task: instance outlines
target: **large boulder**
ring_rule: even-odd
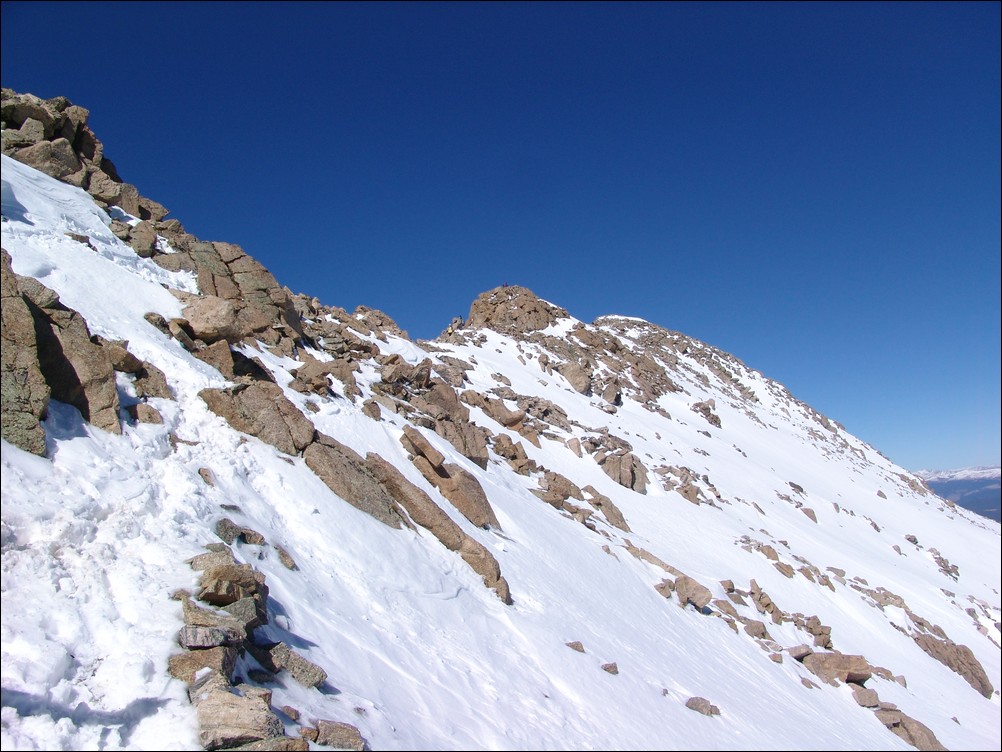
[[[709,589],[694,579],[686,575],[679,575],[675,581],[675,591],[678,596],[680,604],[684,607],[691,602],[696,608],[701,610],[709,604],[712,599],[712,594]]]
[[[82,166],[70,143],[65,138],[60,138],[55,141],[41,141],[13,152],[11,156],[15,159],[57,179],[63,179],[80,171]]]
[[[198,394],[213,412],[222,417],[235,429],[257,437],[287,454],[297,455],[312,443],[315,433],[314,425],[284,395],[280,387],[269,381],[257,381],[248,385],[225,389],[205,388]]]
[[[51,390],[51,398],[77,407],[85,420],[95,426],[116,434],[121,434],[119,415],[120,405],[113,364],[107,350],[94,341],[83,317],[77,312],[61,304],[56,293],[32,278],[18,277],[18,286],[33,318],[37,343],[40,370]]]
[[[815,652],[803,658],[802,663],[813,673],[827,683],[833,684],[837,681],[859,684],[864,684],[873,674],[872,668],[863,655],[852,655],[833,652]]]
[[[265,739],[284,736],[284,729],[282,722],[272,710],[264,695],[251,691],[239,695],[219,687],[208,692],[196,705],[199,741],[206,750],[229,748]]]
[[[183,308],[183,313],[195,337],[208,344],[222,340],[233,342],[239,341],[242,336],[237,324],[236,308],[231,302],[219,297],[211,295],[199,296]]]
[[[350,448],[322,433],[318,433],[316,441],[307,448],[303,455],[306,463],[333,492],[352,505],[391,527],[399,529],[402,525],[402,516],[393,497],[367,466],[365,460]]]
[[[4,249],[0,271],[0,298],[2,302],[0,318],[0,416],[0,433],[4,439],[26,451],[42,456],[46,453],[44,429],[40,422],[46,415],[50,394],[50,389],[40,369],[34,319],[18,288],[17,276],[12,272],[10,255]]]
[[[478,527],[500,529],[500,525],[486,495],[476,477],[463,468],[453,463],[443,463],[436,468],[423,456],[418,456],[413,459],[415,465],[422,473],[463,516]]]
[[[991,698],[994,692],[994,688],[986,672],[971,649],[967,646],[955,643],[948,639],[939,639],[930,633],[912,633],[913,640],[928,654],[945,665],[965,679],[974,689],[987,698]]]

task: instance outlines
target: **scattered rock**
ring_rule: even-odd
[[[702,697],[696,696],[688,699],[685,704],[687,708],[708,716],[720,715],[720,709]]]

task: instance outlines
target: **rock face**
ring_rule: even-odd
[[[97,199],[110,206],[118,206],[138,219],[160,221],[169,213],[162,205],[140,196],[134,185],[122,182],[115,167],[104,155],[103,146],[88,125],[89,111],[70,103],[64,96],[45,100],[30,94],[19,94],[4,88],[0,97],[4,126],[2,145],[3,153],[56,178],[89,191]]]
[[[464,327],[473,329],[489,328],[504,334],[516,334],[541,330],[547,328],[559,319],[569,317],[566,310],[543,301],[528,289],[520,286],[506,286],[492,289],[479,295],[472,304]]]
[[[237,430],[253,435],[270,444],[286,454],[297,455],[313,442],[315,433],[314,425],[282,394],[281,388],[272,382],[258,381],[240,388],[232,389],[203,389],[199,394],[211,410],[222,417]]]
[[[12,272],[10,256],[3,250],[0,272],[0,295],[2,299],[2,316],[0,320],[0,339],[2,346],[0,353],[0,372],[2,392],[0,396],[0,432],[3,438],[28,452],[44,456],[46,451],[44,430],[39,422],[45,417],[51,391],[40,370],[34,320],[18,288],[16,275]]]
[[[398,528],[402,526],[402,515],[394,498],[370,471],[361,456],[331,437],[319,433],[317,441],[309,446],[303,455],[307,465],[338,495],[353,505],[391,527]]]

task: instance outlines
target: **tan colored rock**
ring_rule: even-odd
[[[313,425],[282,393],[281,388],[271,382],[256,382],[238,389],[204,389],[198,394],[213,412],[222,417],[236,430],[255,436],[285,453],[295,455],[312,444],[315,432]]]
[[[876,691],[872,689],[856,684],[852,685],[853,698],[860,706],[872,708],[879,706],[880,701]]]
[[[70,143],[65,138],[60,138],[53,141],[43,140],[16,150],[10,155],[15,159],[57,179],[62,179],[80,171],[82,166]]]
[[[236,310],[232,302],[216,296],[207,295],[199,297],[184,307],[183,313],[195,338],[199,339],[208,344],[221,340],[232,342],[239,341],[243,335],[238,329],[237,324]]]
[[[194,355],[201,360],[217,369],[224,378],[231,380],[235,379],[234,364],[234,358],[228,342],[223,338],[206,347],[194,351]]]
[[[429,441],[418,431],[409,425],[405,425],[403,429],[403,435],[400,439],[405,448],[411,453],[425,458],[433,468],[439,468],[444,462],[445,458],[443,454],[433,447]]]
[[[526,288],[518,286],[497,287],[479,295],[472,305],[466,321],[466,328],[489,328],[504,334],[522,334],[546,328],[561,318],[568,317],[567,311],[542,300]]]
[[[53,292],[33,279],[18,277],[18,285],[28,304],[34,320],[40,371],[51,389],[51,398],[73,405],[77,408],[85,419],[95,426],[116,434],[121,434],[119,415],[120,403],[111,359],[103,347],[94,343],[86,322],[79,313],[62,305]]]
[[[362,457],[348,447],[323,433],[317,433],[317,440],[306,449],[303,455],[306,463],[333,492],[349,503],[392,528],[401,528],[403,515],[398,511],[397,502],[373,474]]]
[[[720,709],[704,698],[699,696],[689,698],[685,704],[687,708],[708,716],[720,715]]]
[[[987,698],[991,698],[994,692],[994,688],[985,670],[969,647],[955,643],[948,639],[940,639],[932,634],[915,632],[912,636],[913,640],[929,655],[945,665],[965,679],[974,689]]]
[[[677,595],[681,606],[685,606],[691,602],[696,608],[700,610],[707,606],[712,599],[712,594],[709,589],[694,579],[684,574],[677,577],[675,581],[675,591]]]
[[[592,390],[591,387],[591,374],[577,363],[572,362],[568,362],[557,367],[557,371],[564,377],[575,391],[584,395],[590,395]]]
[[[872,668],[862,655],[852,655],[830,652],[813,653],[804,657],[801,662],[814,674],[828,683],[833,684],[839,681],[860,684],[865,683],[872,675]]]
[[[444,463],[441,468],[446,475],[438,481],[438,489],[470,522],[479,527],[502,529],[485,493],[479,482],[471,473],[458,465],[451,463]]]
[[[46,416],[51,391],[40,368],[34,319],[18,288],[18,279],[11,269],[11,258],[5,249],[2,253],[2,270],[0,278],[0,294],[2,301],[0,320],[0,386],[0,433],[4,439],[24,450],[40,456],[46,455],[45,433],[40,421]]]
[[[219,564],[203,569],[199,584],[198,599],[215,606],[227,606],[245,598],[252,598],[264,608],[267,601],[268,590],[264,575],[256,570],[249,564]]]
[[[168,660],[168,671],[173,677],[190,684],[194,682],[196,673],[207,667],[223,674],[227,679],[231,679],[237,656],[237,649],[232,646],[220,646],[202,650],[189,651],[171,656]]]
[[[131,228],[129,235],[128,244],[135,250],[136,254],[142,258],[149,258],[153,256],[157,249],[157,233],[152,223],[148,220],[144,220]]]
[[[327,678],[327,673],[320,667],[307,659],[283,643],[279,643],[269,651],[275,668],[287,671],[294,679],[305,686],[316,687],[323,685]]]
[[[280,719],[272,711],[266,701],[252,693],[242,696],[218,688],[209,692],[196,706],[199,741],[206,750],[229,748],[261,740],[283,736],[284,728]]]
[[[361,752],[366,749],[366,742],[357,727],[347,723],[320,719],[317,723],[317,733],[316,744],[332,747],[341,750],[351,750],[355,752]]]
[[[608,522],[613,526],[623,531],[628,533],[632,532],[624,516],[619,508],[614,504],[610,498],[599,492],[592,486],[588,485],[581,490],[587,495],[585,500],[596,509],[601,512]]]

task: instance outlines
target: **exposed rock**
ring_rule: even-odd
[[[879,706],[880,701],[876,691],[872,689],[853,683],[852,688],[853,697],[859,706],[873,708]]]
[[[237,648],[230,646],[220,646],[207,649],[190,651],[171,656],[168,660],[168,671],[173,677],[190,684],[194,682],[196,673],[207,667],[219,672],[229,680],[232,676],[237,656]]]
[[[618,675],[619,671],[618,666],[616,662],[609,662],[611,663],[606,663],[601,666],[602,670],[614,675]]]
[[[606,496],[600,493],[592,486],[588,485],[581,490],[588,495],[585,500],[595,508],[601,512],[609,523],[615,527],[623,531],[628,533],[632,532],[624,516],[619,508]]]
[[[82,166],[69,141],[63,138],[52,141],[40,141],[31,145],[16,150],[10,155],[15,159],[57,179],[63,179],[80,171]]]
[[[994,688],[985,670],[969,647],[955,643],[948,639],[940,639],[931,634],[917,632],[912,634],[913,640],[928,654],[945,665],[965,679],[974,689],[987,698],[991,698],[994,692]]]
[[[430,442],[418,431],[409,425],[405,425],[403,429],[403,435],[400,440],[405,449],[412,454],[424,457],[434,469],[441,467],[445,459],[444,455],[432,446]]]
[[[500,530],[501,526],[480,483],[473,474],[456,464],[444,463],[442,467],[447,476],[439,481],[438,487],[441,492],[470,522],[479,527]]]
[[[333,492],[349,503],[392,528],[401,528],[402,516],[393,497],[372,473],[363,458],[351,449],[325,434],[318,433],[317,440],[307,448],[303,455],[306,463]]]
[[[179,632],[177,641],[180,646],[191,650],[212,648],[222,646],[231,645],[238,646],[246,636],[244,630],[235,628],[227,628],[207,626],[199,626],[185,625]]]
[[[516,335],[544,329],[560,319],[569,317],[567,311],[542,300],[526,288],[518,286],[506,286],[492,289],[479,295],[472,305],[466,321],[466,328],[490,328],[503,334]]]
[[[267,701],[252,693],[240,695],[220,689],[212,689],[197,703],[196,710],[199,729],[199,741],[206,750],[214,750],[282,736],[284,731],[283,722],[271,710]]]
[[[645,495],[648,482],[648,473],[642,462],[631,452],[619,453],[608,453],[602,451],[595,453],[595,458],[603,470],[608,476],[621,485]]]
[[[860,684],[865,683],[872,675],[872,668],[862,655],[852,655],[830,652],[823,653],[813,653],[804,657],[802,663],[814,674],[828,683],[833,684],[839,681]]]
[[[711,703],[705,698],[696,696],[689,698],[686,702],[686,707],[707,716],[721,715],[719,708]]]
[[[426,493],[406,479],[394,466],[375,453],[369,453],[366,458],[366,465],[375,477],[407,512],[415,523],[428,530],[447,548],[457,552],[472,569],[483,577],[485,585],[495,590],[504,603],[511,604],[511,598],[507,583],[502,576],[498,562],[488,549],[465,533]]]
[[[112,362],[104,348],[94,342],[86,323],[79,313],[61,304],[55,293],[33,279],[18,277],[18,286],[34,321],[40,370],[51,390],[51,398],[70,404],[79,410],[84,418],[95,426],[116,434],[122,433],[119,418],[120,405]]]
[[[44,457],[46,453],[45,434],[40,421],[45,418],[51,391],[40,369],[34,319],[18,288],[17,276],[12,272],[10,255],[4,249],[0,274],[0,294],[2,301],[0,320],[0,403],[0,433],[4,439],[26,451]]]
[[[715,402],[712,398],[708,400],[694,403],[691,407],[692,411],[702,415],[710,424],[718,428],[722,427],[720,419],[713,411],[715,407]]]
[[[238,539],[245,543],[253,545],[264,545],[266,541],[263,535],[249,528],[238,525],[229,519],[224,517],[217,522],[215,529],[216,534],[227,544],[231,544]]]
[[[317,733],[316,744],[332,747],[341,750],[351,750],[355,752],[362,752],[366,747],[366,743],[357,727],[347,723],[320,719],[317,723]]]
[[[225,419],[234,429],[257,437],[287,454],[296,455],[312,443],[315,432],[313,425],[282,393],[282,389],[272,382],[256,382],[241,388],[216,389],[212,388],[203,389],[199,395],[213,412]]]
[[[707,606],[712,599],[712,594],[709,589],[694,579],[684,574],[677,577],[675,581],[675,591],[678,597],[680,603],[683,607],[691,602],[696,608],[700,610]]]
[[[583,644],[579,641],[566,642],[566,646],[580,653],[584,653],[585,651]]]
[[[354,372],[358,368],[352,363],[339,359],[323,362],[307,356],[304,365],[293,372],[294,380],[289,386],[298,391],[317,394],[326,397],[332,393],[329,378],[333,377],[344,385],[344,393],[346,397],[353,398],[361,396],[361,392],[354,377]]]
[[[578,364],[573,362],[569,362],[558,366],[557,370],[568,382],[574,390],[583,395],[591,395],[591,375],[583,368]]]
[[[193,333],[195,338],[201,340],[207,344],[222,340],[229,342],[235,342],[241,340],[242,334],[237,325],[236,310],[231,302],[213,295],[204,295],[197,298],[185,306],[183,312]]]
[[[305,752],[310,749],[309,742],[304,737],[296,737],[281,736],[265,739],[234,747],[227,747],[228,750],[238,750],[242,752]]]
[[[200,601],[216,606],[227,606],[246,598],[252,598],[262,610],[266,609],[268,589],[265,583],[265,576],[248,564],[218,564],[207,568],[203,571],[200,580],[200,587],[197,596]]]
[[[286,671],[298,682],[305,686],[316,687],[320,686],[327,680],[327,674],[323,669],[307,659],[283,643],[278,643],[266,651],[268,657],[261,661],[262,652],[256,650],[254,654],[265,668],[273,673],[277,673],[282,670]]]
[[[148,220],[143,220],[129,230],[128,243],[136,252],[141,258],[149,258],[153,256],[157,249],[157,233],[152,223]]]
[[[750,637],[769,640],[772,639],[768,632],[765,623],[759,620],[748,620],[744,626],[744,630]]]

